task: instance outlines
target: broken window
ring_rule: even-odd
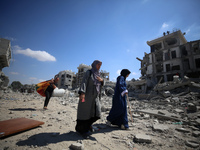
[[[173,45],[177,43],[177,39],[175,38],[169,38],[164,41],[169,45]]]
[[[72,76],[67,74],[66,77],[68,78],[72,78],[70,77]]]
[[[162,61],[163,61],[163,52],[161,51],[155,53],[155,58],[157,62]]]
[[[169,51],[165,53],[165,60],[170,60],[170,52]]]
[[[160,43],[158,43],[151,46],[151,52],[152,52],[162,49],[162,44]]]
[[[199,50],[199,44],[197,43],[193,43],[192,46],[194,52],[197,53]]]
[[[185,45],[181,45],[183,46],[180,46],[180,49],[183,56],[187,56],[188,54],[187,50],[186,49]]]
[[[196,68],[200,68],[200,58],[196,59],[195,60]]]
[[[171,74],[169,75],[167,75],[167,81],[173,81],[173,76],[175,75]]]
[[[172,60],[174,58],[176,58],[176,51],[171,51]]]
[[[177,66],[172,66],[172,70],[180,70],[180,65],[175,65]]]
[[[155,51],[154,45],[152,45],[151,48],[151,53]]]
[[[160,63],[156,65],[156,72],[158,73],[163,71],[163,67],[162,63]]]
[[[190,68],[189,59],[184,59],[183,62],[183,66],[184,70],[189,70]]]
[[[170,64],[166,64],[166,72],[170,71],[171,69],[170,68]]]

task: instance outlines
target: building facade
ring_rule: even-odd
[[[75,73],[70,70],[64,70],[66,71],[61,71],[57,74],[59,75],[58,87],[64,89],[72,89],[74,85],[75,75]]]
[[[76,75],[76,87],[80,87],[83,77],[86,71],[92,68],[91,66],[88,66],[84,64],[80,64],[78,68],[77,66],[78,72]],[[109,81],[109,72],[103,71],[101,70],[100,72],[104,80]]]
[[[189,42],[185,39],[184,34],[179,30],[171,33],[168,31],[167,33],[163,33],[163,36],[159,38],[155,39],[151,41],[147,41],[147,43],[150,47],[151,51],[151,53],[147,54],[146,52],[145,55],[142,59],[137,58],[141,63],[141,78],[149,79],[150,80],[155,84],[161,81],[161,82],[172,81],[174,75],[179,75],[180,78],[183,78],[185,74],[186,75],[193,78],[200,77],[200,40]]]
[[[5,67],[9,67],[10,63],[11,55],[11,47],[10,40],[5,39],[1,38],[0,39],[0,89],[3,89],[7,87],[9,82],[9,80],[8,76],[5,75],[2,71],[3,68]]]
[[[10,41],[6,39],[0,38],[0,70],[1,72],[2,68],[7,67],[9,67],[10,63],[11,55],[11,46]]]
[[[93,67],[84,64],[80,64],[77,68],[78,69],[78,73],[76,75],[76,87],[80,87],[84,74],[87,70],[91,69]]]

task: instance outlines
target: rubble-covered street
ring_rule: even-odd
[[[129,114],[129,120],[130,130],[128,131],[122,130],[116,127],[110,127],[105,124],[107,116],[111,107],[112,101],[112,95],[108,96],[108,91],[105,92],[102,97],[102,118],[94,124],[95,131],[92,135],[92,139],[85,140],[80,135],[75,132],[76,116],[78,97],[75,92],[66,90],[64,97],[53,97],[50,101],[48,110],[44,111],[43,108],[44,98],[35,93],[27,93],[13,92],[9,90],[2,90],[0,94],[0,115],[1,121],[16,118],[24,117],[45,122],[45,124],[33,129],[6,138],[0,139],[0,149],[4,150],[19,149],[85,149],[90,150],[99,149],[116,149],[120,150],[124,149],[145,150],[153,149],[157,150],[198,149],[199,149],[200,139],[200,93],[198,88],[192,87],[183,87],[170,90],[170,96],[165,97],[161,96],[155,96],[147,100],[134,97],[129,97],[133,119],[133,124]]]

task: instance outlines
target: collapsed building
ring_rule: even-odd
[[[2,72],[2,69],[5,67],[9,67],[10,63],[11,55],[11,46],[10,41],[6,39],[0,38],[0,89],[7,87],[9,82],[9,78]]]
[[[92,67],[82,63],[83,64],[81,64],[77,67],[78,71],[78,73],[76,75],[76,87],[80,87],[82,80],[83,77],[85,72],[90,69],[92,68]]]
[[[142,59],[138,58],[135,58],[141,62],[141,69],[140,67],[141,73],[141,80],[135,82],[134,85],[139,87],[145,92],[153,87],[157,84],[167,82],[173,81],[175,74],[180,79],[184,79],[185,75],[186,76],[190,78],[199,78],[200,76],[200,40],[188,42],[187,41],[184,36],[184,35],[186,35],[179,30],[171,33],[169,31],[163,33],[163,36],[150,41],[147,41],[147,43],[150,47],[151,51],[152,52],[148,54],[146,52],[145,55]]]
[[[81,64],[77,67],[78,71],[79,72],[75,74],[75,73],[70,70],[60,71],[58,74],[60,79],[58,83],[58,87],[60,88],[67,89],[72,89],[80,87],[83,77],[86,71],[92,68],[91,66],[86,65],[82,63],[83,64]],[[104,71],[100,70],[101,74],[104,79],[104,80],[109,81],[109,72]]]
[[[66,71],[61,71],[57,74],[59,75],[58,87],[64,89],[69,89],[73,88],[73,87],[75,83],[74,84],[75,78],[75,73],[70,70],[64,70]]]

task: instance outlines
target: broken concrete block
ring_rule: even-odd
[[[196,119],[195,122],[197,125],[200,125],[200,119]]]
[[[178,113],[184,113],[184,111],[180,109],[175,108],[177,109],[173,110]]]
[[[176,128],[177,131],[185,133],[189,133],[190,131],[190,130],[183,128]]]
[[[177,97],[173,97],[172,100],[176,102],[179,102],[179,98]]]
[[[70,145],[70,148],[73,150],[84,150],[84,145],[80,143],[74,143]]]
[[[143,134],[139,134],[135,135],[135,139],[134,137],[135,142],[144,143],[151,143],[152,141],[151,137],[147,135]]]
[[[185,144],[190,147],[195,148],[199,147],[199,146],[198,142],[192,141],[186,141],[186,143]]]
[[[153,125],[153,130],[156,131],[163,132],[168,130],[169,129],[168,126],[167,126],[160,124],[157,124]]]
[[[188,111],[188,113],[192,113],[197,111],[197,109],[196,105],[195,105],[192,103],[188,103],[187,113]]]
[[[165,98],[168,97],[172,96],[170,95],[172,94],[168,91],[164,91],[162,94]]]
[[[192,135],[193,133],[193,136],[198,137],[200,136],[200,131],[193,131]]]
[[[135,118],[137,118],[142,117],[138,114],[132,113],[134,114],[132,116]]]

